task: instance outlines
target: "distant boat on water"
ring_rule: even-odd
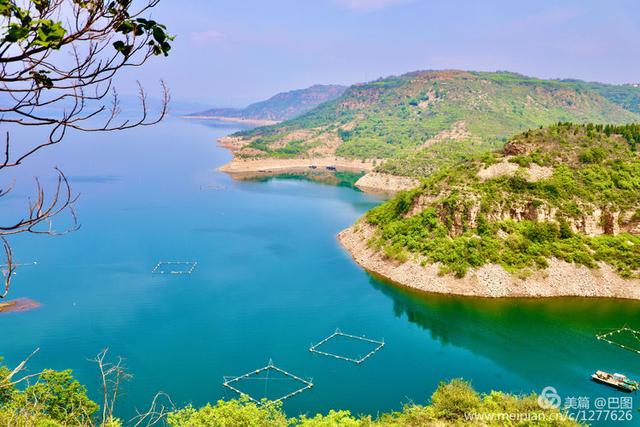
[[[604,384],[622,391],[628,392],[632,392],[637,391],[640,385],[637,381],[630,379],[624,375],[616,373],[612,374],[603,371],[597,370],[592,376],[592,380]]]

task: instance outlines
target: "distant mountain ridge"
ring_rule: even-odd
[[[278,122],[288,120],[299,116],[313,109],[324,102],[331,101],[341,96],[347,88],[346,86],[334,85],[314,85],[308,88],[279,93],[272,97],[264,101],[254,103],[242,109],[232,108],[214,108],[202,112],[191,114],[191,116],[224,118],[233,119],[268,121]]]
[[[581,123],[628,123],[640,121],[640,89],[630,85],[613,85],[572,80],[545,80],[510,72],[480,72],[453,70],[418,71],[351,86],[339,98],[321,105],[303,115],[276,125],[251,130],[235,134],[236,155],[242,157],[294,157],[337,156],[355,159],[392,159],[382,169],[395,175],[414,176],[427,176],[440,160],[449,160],[501,147],[507,139],[516,133],[561,121]]]

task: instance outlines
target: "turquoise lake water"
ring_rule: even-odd
[[[75,189],[83,193],[77,206],[82,229],[63,237],[33,237],[12,239],[17,260],[39,264],[18,269],[11,297],[29,297],[43,304],[38,310],[0,315],[3,337],[0,353],[11,367],[39,346],[39,354],[30,362],[30,370],[71,368],[97,399],[97,368],[87,360],[107,346],[113,356],[122,355],[134,376],[116,410],[125,419],[146,406],[157,391],[167,392],[177,404],[202,404],[235,395],[222,386],[223,376],[236,376],[266,365],[271,357],[276,365],[301,377],[313,378],[314,388],[286,401],[284,408],[290,414],[324,412],[336,407],[369,414],[395,409],[408,402],[424,403],[440,381],[464,376],[480,391],[495,389],[519,393],[539,392],[544,386],[554,386],[562,396],[620,396],[616,392],[588,380],[597,368],[640,377],[640,356],[595,340],[597,331],[627,325],[640,329],[640,302],[568,298],[555,300],[488,300],[416,294],[378,281],[358,267],[336,241],[335,235],[382,200],[353,189],[298,179],[272,179],[259,182],[236,182],[215,170],[230,159],[230,153],[215,145],[215,139],[234,130],[171,119],[158,126],[114,135],[73,135],[20,170],[20,184],[28,183],[33,169],[58,164],[72,179]],[[336,330],[386,341],[385,347],[359,366],[309,353],[309,346]],[[194,274],[180,277],[150,274],[160,260],[198,261]],[[286,381],[246,383],[253,393],[268,393],[272,398],[289,390]],[[23,206],[19,193],[3,202],[3,218]],[[335,343],[333,350],[363,354],[362,343]]]

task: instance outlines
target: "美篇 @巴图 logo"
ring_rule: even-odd
[[[552,386],[548,386],[543,389],[538,397],[538,405],[543,409],[559,408],[561,404],[561,398],[556,389]]]

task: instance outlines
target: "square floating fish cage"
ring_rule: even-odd
[[[358,336],[345,333],[338,329],[336,331],[316,344],[310,347],[309,351],[325,356],[358,364],[360,364],[382,349],[385,344],[383,339],[381,341],[368,338],[364,336]],[[330,351],[326,349],[327,345],[341,338],[346,338],[346,339],[362,343],[368,344],[366,352],[364,356],[360,355],[352,357],[346,354],[341,354],[336,351]]]
[[[161,261],[156,265],[152,271],[152,274],[159,274],[182,275],[188,275],[192,274],[198,262],[180,261]]]
[[[219,184],[211,184],[207,185],[203,185],[199,188],[202,190],[217,191],[223,191],[227,189],[227,187],[223,185]]]
[[[274,363],[270,360],[267,366],[255,370],[237,377],[224,377],[223,386],[241,395],[247,396],[249,399],[257,404],[262,404],[266,401],[273,402],[280,402],[295,396],[313,387],[313,383],[311,379],[303,379],[274,365]],[[270,382],[279,382],[279,395],[274,398],[268,397],[268,389]],[[257,383],[264,396],[260,397],[256,391],[247,391],[248,385]]]
[[[16,268],[26,266],[36,266],[38,263],[35,261],[31,262],[26,262],[22,263],[18,262],[19,263],[13,263],[12,266]],[[0,269],[5,269],[9,267],[7,264],[2,264],[1,266],[0,264]]]
[[[12,266],[14,270],[12,274],[15,275],[17,274],[17,269],[24,266],[36,266],[38,262],[34,261],[33,262],[17,263],[13,263]],[[1,264],[3,265],[0,265],[0,272],[3,276],[4,275],[8,274],[9,269],[9,265],[5,264]]]
[[[625,327],[601,333],[596,335],[597,339],[635,353],[640,354],[640,331]]]

